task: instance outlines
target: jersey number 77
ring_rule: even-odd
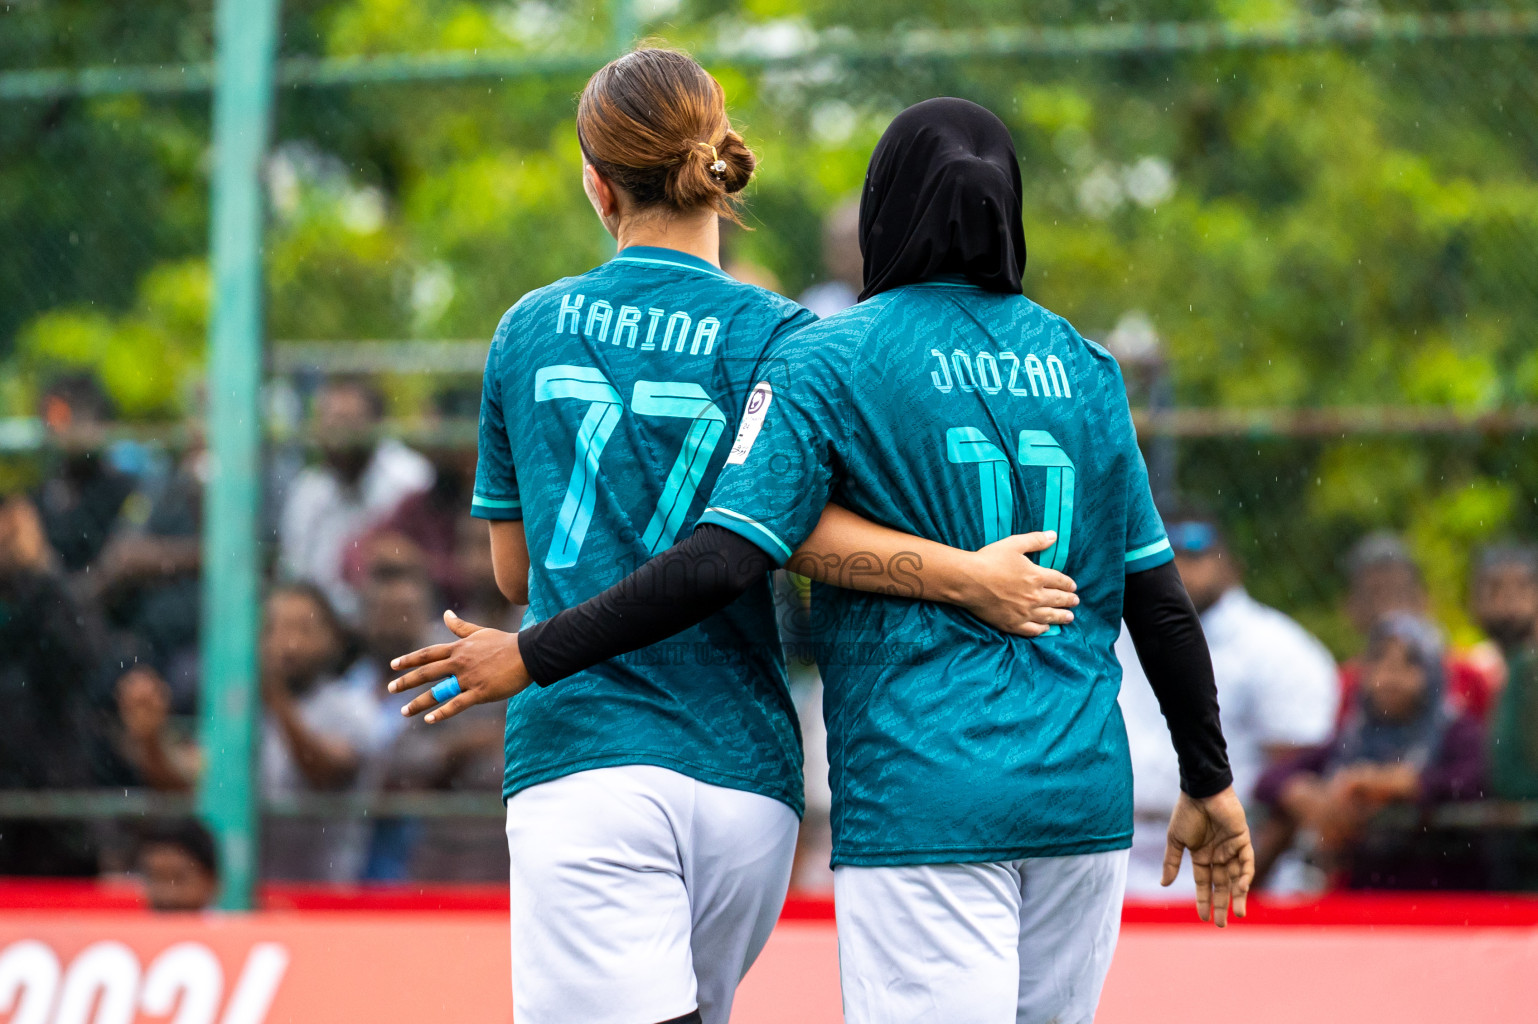
[[[535,402],[568,399],[589,403],[576,435],[574,464],[545,563],[548,569],[568,568],[576,564],[594,513],[599,479],[598,468],[601,456],[625,408],[620,393],[597,368],[567,365],[541,367],[535,374]],[[664,382],[637,380],[633,388],[630,409],[639,416],[690,420],[680,451],[672,466],[641,541],[650,555],[671,546],[687,514],[704,473],[726,426],[726,417],[700,385],[689,382]]]

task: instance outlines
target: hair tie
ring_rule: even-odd
[[[709,172],[718,179],[723,180],[728,168],[724,160],[720,159],[715,146],[709,143],[696,141],[695,145],[709,150],[712,161],[708,166]]]

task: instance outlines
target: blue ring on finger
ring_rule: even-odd
[[[447,702],[462,693],[461,685],[456,675],[452,675],[433,686],[430,692],[435,701],[440,704]]]

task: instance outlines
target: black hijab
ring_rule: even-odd
[[[937,98],[915,104],[896,116],[873,152],[861,199],[859,232],[865,272],[861,301],[893,288],[948,274],[960,274],[986,290],[1020,295],[1026,252],[1022,223],[1022,188],[1017,156],[1007,128],[992,112],[965,99]]]

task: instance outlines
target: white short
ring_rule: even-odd
[[[1088,1024],[1092,1021],[1118,936],[1128,854],[1124,851],[994,863],[881,867],[837,866],[834,879],[845,1024],[914,1024],[941,1021],[953,1024]]]
[[[705,1024],[727,1024],[735,989],[769,937],[784,903],[799,824],[791,808],[766,796],[706,784],[659,766],[619,766],[584,771],[525,789],[508,801],[507,829],[511,862],[512,971],[515,1019],[521,1024],[653,1024],[699,1010]]]

